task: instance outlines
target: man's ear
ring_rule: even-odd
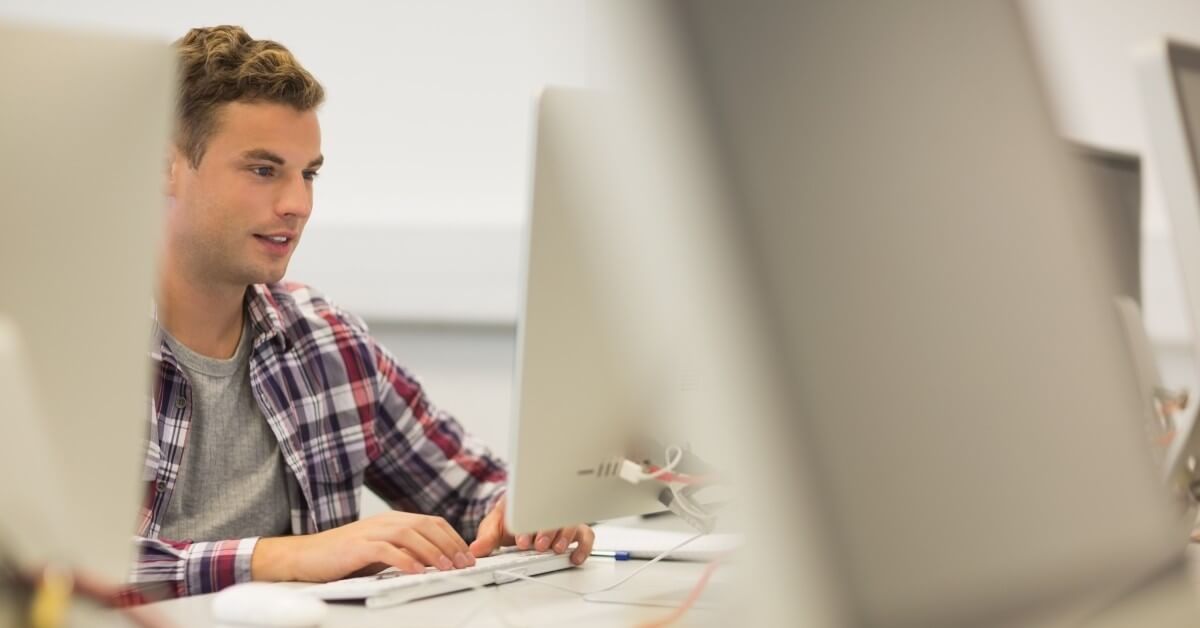
[[[186,167],[186,159],[182,153],[176,145],[172,143],[167,152],[165,175],[166,192],[167,196],[173,198],[177,196],[178,188],[178,180],[183,168]]]

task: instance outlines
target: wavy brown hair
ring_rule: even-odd
[[[288,105],[299,111],[308,111],[320,105],[324,99],[324,90],[312,75],[303,68],[288,49],[275,41],[254,39],[240,26],[224,25],[192,29],[174,44],[179,59],[175,143],[187,157],[192,167],[198,167],[206,148],[206,143],[216,129],[220,106],[230,102],[268,102]]]

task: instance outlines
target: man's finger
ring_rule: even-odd
[[[461,536],[440,517],[427,517],[414,529],[440,549],[455,567],[468,567],[473,561],[467,558],[464,552],[468,551],[468,546]]]
[[[589,526],[581,525],[578,529],[577,537],[578,545],[571,555],[571,562],[577,565],[582,564],[590,555],[593,545],[595,536],[593,531]]]
[[[557,554],[561,554],[565,553],[570,544],[574,541],[578,531],[578,527],[566,528],[559,531],[557,536],[551,546],[552,550]]]
[[[383,541],[374,541],[367,546],[371,556],[370,560],[374,562],[383,563],[410,574],[419,574],[425,572],[425,566],[408,552],[398,548],[390,543]]]
[[[514,536],[506,527],[505,519],[507,504],[507,496],[505,495],[499,499],[492,512],[496,518],[496,527],[499,532],[499,537],[497,541],[497,546],[513,545],[516,541]]]
[[[484,517],[479,526],[476,538],[470,545],[470,552],[475,558],[489,556],[499,545],[502,539],[503,527],[503,511],[497,507]]]
[[[386,540],[398,548],[403,548],[411,555],[426,565],[432,566],[444,571],[453,569],[454,565],[450,557],[446,555],[442,549],[416,529],[406,528],[395,532]]]
[[[437,516],[434,520],[434,524],[439,527],[446,536],[452,539],[455,544],[457,549],[462,552],[467,552],[469,545],[449,523],[443,518]]]

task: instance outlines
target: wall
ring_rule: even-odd
[[[447,408],[500,452],[507,450],[519,252],[523,217],[528,203],[534,98],[544,84],[582,85],[588,82],[588,0],[425,1],[259,2],[220,0],[189,4],[126,0],[118,2],[0,0],[0,19],[138,33],[169,41],[196,25],[239,23],[256,36],[281,40],[324,82],[330,98],[322,111],[323,147],[328,160],[317,186],[317,207],[289,275],[313,283],[346,307],[365,316],[380,339],[425,381],[435,402]],[[1091,144],[1141,152],[1145,142],[1128,49],[1152,36],[1168,34],[1200,42],[1200,4],[1189,0],[1024,0],[1024,7],[1064,133]],[[1150,163],[1145,185],[1143,282],[1147,320],[1168,384],[1198,389],[1189,315],[1181,296],[1168,228]]]
[[[255,37],[276,39],[286,44],[326,87],[327,101],[321,110],[325,164],[317,184],[314,213],[289,276],[318,285],[345,306],[375,320],[512,324],[515,316],[515,290],[520,230],[528,206],[534,105],[544,85],[583,85],[586,73],[587,13],[585,0],[448,1],[251,2],[224,0],[188,4],[132,0],[112,2],[0,0],[0,19],[143,35],[169,42],[194,26],[230,23],[243,25]]]
[[[312,283],[342,305],[364,316],[380,340],[423,380],[433,399],[499,452],[506,455],[521,231],[528,204],[535,100],[543,85],[583,85],[586,72],[587,0],[505,0],[284,2],[217,0],[195,3],[119,0],[115,2],[0,0],[0,19],[148,36],[169,42],[196,25],[241,24],[255,37],[276,39],[287,45],[326,87],[327,101],[321,111],[325,165],[316,187],[315,210],[288,277]],[[380,510],[381,503],[369,499],[366,511]]]

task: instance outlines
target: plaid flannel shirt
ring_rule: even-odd
[[[360,490],[364,484],[397,510],[442,516],[469,541],[474,537],[479,522],[504,492],[505,465],[479,442],[471,438],[454,418],[434,408],[413,376],[398,365],[394,357],[370,337],[362,320],[338,308],[307,286],[291,283],[250,286],[245,300],[254,335],[249,370],[252,392],[277,439],[287,468],[299,493],[291,508],[292,534],[312,534],[358,520]],[[133,586],[122,595],[124,604],[214,591],[250,579],[250,560],[258,538],[182,540],[158,538],[186,445],[192,411],[191,388],[156,326],[156,347],[151,353],[155,375],[143,479],[149,483],[137,531],[138,557],[131,576]]]

